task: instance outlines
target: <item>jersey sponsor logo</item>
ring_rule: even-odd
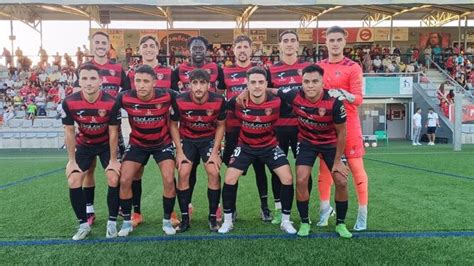
[[[291,77],[289,83],[291,84],[295,84],[296,82],[294,78],[295,77]]]
[[[328,123],[320,122],[316,122],[312,120],[299,116],[298,119],[298,120],[304,124],[311,125],[309,126],[322,127],[327,127],[328,125]]]
[[[271,127],[272,123],[254,123],[246,121],[242,121],[242,126],[244,126],[248,128],[255,129],[259,129]]]
[[[243,85],[241,86],[235,86],[231,88],[231,91],[234,92],[240,92],[244,90],[244,86]]]
[[[133,121],[139,124],[144,124],[158,122],[163,120],[163,116],[157,116],[147,117],[143,117],[135,116],[137,117],[133,117]]]
[[[265,108],[264,112],[266,116],[267,115],[268,116],[272,114],[273,110],[272,108]]]
[[[89,131],[98,131],[106,127],[108,125],[106,124],[82,124],[81,122],[80,127]]]
[[[190,111],[186,111],[185,113],[189,119],[190,117],[191,119],[191,115],[193,111],[192,110]]]
[[[302,69],[298,69],[297,72],[299,76],[303,76],[302,75],[303,70]]]
[[[232,79],[232,80],[236,80],[236,75],[237,77],[238,73],[234,73],[230,75]]]
[[[164,76],[164,74],[162,73],[156,73],[158,81],[159,80],[163,80]]]
[[[280,79],[284,79],[285,72],[282,72],[277,75]]]
[[[341,118],[345,118],[347,116],[346,111],[344,105],[342,105],[340,109],[340,116]]]
[[[115,70],[109,70],[109,72],[111,76],[115,76],[116,73]]]
[[[273,155],[275,156],[272,158],[276,161],[277,159],[282,157],[286,157],[286,156],[282,149],[278,146],[276,146],[273,150]]]
[[[326,108],[319,108],[318,111],[319,114],[322,118],[326,113]]]
[[[283,93],[287,93],[292,90],[291,89],[290,87],[286,87],[282,90]]]
[[[95,117],[96,116],[92,116],[91,121],[91,123],[97,123],[97,121]]]
[[[138,109],[140,105],[138,104],[134,104],[133,106],[134,110],[138,110]]]
[[[210,109],[208,110],[206,110],[207,117],[208,116],[212,116],[214,114],[214,110]]]
[[[163,105],[161,104],[155,104],[155,106],[157,109],[161,109]]]
[[[244,116],[247,116],[247,113],[250,112],[250,109],[243,109],[242,111],[244,114]]]
[[[105,117],[107,113],[108,112],[104,109],[99,109],[98,111],[98,115],[101,117]]]
[[[256,116],[255,120],[253,121],[257,122],[261,122],[260,118],[258,117],[260,116]]]

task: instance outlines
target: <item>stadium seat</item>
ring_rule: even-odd
[[[23,110],[20,110],[15,112],[15,117],[18,118],[24,118],[26,114],[27,113]]]
[[[48,138],[54,138],[58,137],[58,133],[56,132],[48,132],[47,135]]]
[[[61,120],[55,120],[53,123],[53,127],[56,128],[61,128],[62,127],[62,123]]]
[[[49,128],[53,126],[53,122],[49,120],[44,120],[42,124],[42,128]]]
[[[52,118],[56,117],[57,113],[57,111],[55,110],[51,110],[47,112],[47,117]]]
[[[37,133],[36,134],[36,138],[47,138],[48,136],[49,135],[45,132],[39,132]]]
[[[35,120],[34,121],[32,127],[35,128],[40,128],[42,125],[42,120],[37,120],[39,119]]]
[[[21,128],[28,128],[32,127],[32,122],[29,120],[23,120],[23,122]]]
[[[8,126],[11,128],[18,128],[22,126],[23,121],[19,119],[13,119],[9,121],[8,122]]]
[[[34,132],[27,132],[26,134],[25,132],[24,138],[28,138],[29,139],[34,138],[36,137],[36,133]]]
[[[376,131],[374,132],[378,143],[378,141],[384,141],[386,146],[387,144],[388,146],[388,139],[387,132],[385,131]]]

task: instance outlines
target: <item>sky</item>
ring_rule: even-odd
[[[84,44],[88,45],[88,41],[89,21],[43,21],[43,45],[50,56],[58,52],[62,55],[66,53],[74,55],[78,47]],[[40,46],[40,34],[20,21],[13,21],[15,40],[14,45],[15,50],[18,46],[23,50],[24,54],[32,58],[34,62]],[[209,29],[216,28],[234,28],[235,22],[230,21],[196,22],[190,22],[174,21],[174,27],[178,29],[205,28]],[[113,21],[108,28],[150,29],[166,29],[166,24],[162,22],[138,21]],[[250,21],[250,28],[299,28],[299,21],[288,21],[268,22]],[[11,43],[9,39],[10,33],[10,21],[0,20],[0,50],[5,47],[11,51]],[[335,25],[346,27],[362,26],[362,21],[319,21],[319,27],[327,27]],[[419,27],[419,21],[400,21],[394,20],[394,27]],[[386,21],[378,25],[382,27],[390,27],[390,22]],[[444,25],[457,27],[457,20]],[[469,19],[468,26],[474,27],[474,21]],[[99,27],[94,21],[91,28],[97,28]],[[315,22],[309,27],[316,27]]]

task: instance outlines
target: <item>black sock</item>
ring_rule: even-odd
[[[141,203],[142,185],[142,180],[140,179],[141,180],[136,180],[132,182],[132,188],[133,198],[132,196],[133,204],[133,209],[135,213],[141,213]]]
[[[131,219],[132,200],[132,199],[133,198],[128,198],[130,199],[120,199],[120,204],[122,212],[122,214],[124,221],[130,221]]]
[[[310,175],[308,181],[308,191],[309,195],[311,195],[313,182],[312,175]]]
[[[282,185],[278,176],[272,171],[272,190],[274,198],[275,203],[280,202],[281,188]]]
[[[86,206],[90,206],[94,204],[95,191],[95,187],[83,187],[82,189],[84,194]]]
[[[292,204],[293,203],[294,191],[293,185],[283,185],[282,183],[281,188],[281,195],[282,213],[284,214],[288,214],[288,216],[291,212]]]
[[[189,202],[190,203],[192,202],[192,198],[195,185],[197,181],[197,170],[198,164],[193,164],[192,170],[191,170],[189,178],[190,193]]]
[[[224,213],[233,213],[235,210],[235,204],[237,192],[237,187],[236,185],[232,185],[224,184],[222,192],[222,196],[223,202]]]
[[[174,208],[175,202],[176,197],[170,198],[166,198],[168,197],[163,196],[163,205],[164,215],[164,219],[169,220],[171,216],[171,212],[172,213]]]
[[[256,177],[256,182],[259,194],[261,205],[261,209],[268,209],[268,200],[267,202],[268,195],[268,191],[267,178],[265,170],[265,166],[263,163],[259,162],[255,162],[253,165]]]
[[[189,215],[188,211],[189,199],[190,190],[189,188],[185,190],[177,190],[178,201],[179,207],[181,212],[182,220],[189,220]]]
[[[69,188],[70,201],[73,209],[80,224],[87,222],[86,207],[86,205],[83,190],[82,188],[77,188],[73,189]]]
[[[109,213],[109,221],[116,221],[118,215],[119,203],[119,191],[118,187],[110,187],[109,185],[108,190],[107,197],[107,201]]]
[[[348,201],[335,201],[336,211],[336,225],[340,224],[344,224],[344,222],[346,215],[348,207]]]
[[[300,215],[301,221],[301,223],[309,223],[308,211],[309,207],[309,202],[308,200],[306,201],[297,201],[297,207]]]
[[[209,204],[209,218],[211,218],[211,216],[215,217],[219,202],[220,199],[221,189],[214,190],[209,188],[208,187],[207,193]]]

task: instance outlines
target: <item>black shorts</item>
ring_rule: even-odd
[[[296,127],[276,127],[275,131],[280,148],[283,150],[286,155],[288,155],[289,150],[291,147],[291,149],[295,159],[296,157],[296,150],[298,141],[297,138],[298,132],[298,128]]]
[[[250,164],[258,160],[266,164],[271,170],[275,169],[284,165],[289,165],[289,163],[284,152],[279,146],[267,148],[257,149],[252,149],[248,147],[244,146],[237,146],[234,151],[229,162],[229,166],[246,172]]]
[[[76,161],[79,167],[83,172],[89,170],[89,169],[95,160],[96,156],[100,156],[99,157],[101,164],[104,169],[108,166],[110,159],[110,153],[109,144],[93,146],[86,146],[80,145],[76,146],[76,150],[75,155]]]
[[[136,146],[129,145],[125,151],[125,155],[124,156],[123,161],[131,161],[139,163],[143,165],[147,164],[150,157],[152,154],[157,164],[162,161],[170,159],[170,160],[174,160],[175,154],[175,148],[170,144],[165,146],[157,148],[147,149]]]
[[[427,130],[427,134],[435,134],[436,132],[437,127],[428,127]]]
[[[320,155],[322,159],[325,162],[329,169],[333,168],[336,152],[336,147],[330,146],[320,146],[312,145],[305,143],[298,143],[296,159],[296,165],[303,165],[313,167],[316,159]],[[344,157],[342,160],[345,161]]]
[[[194,163],[199,163],[199,162],[201,158],[203,162],[207,162],[211,154],[214,144],[214,140],[195,141],[183,140],[182,141],[182,148],[185,156]]]
[[[230,132],[226,132],[225,135],[225,145],[223,155],[223,161],[228,167],[230,159],[238,143],[239,132],[238,130],[236,131]]]

